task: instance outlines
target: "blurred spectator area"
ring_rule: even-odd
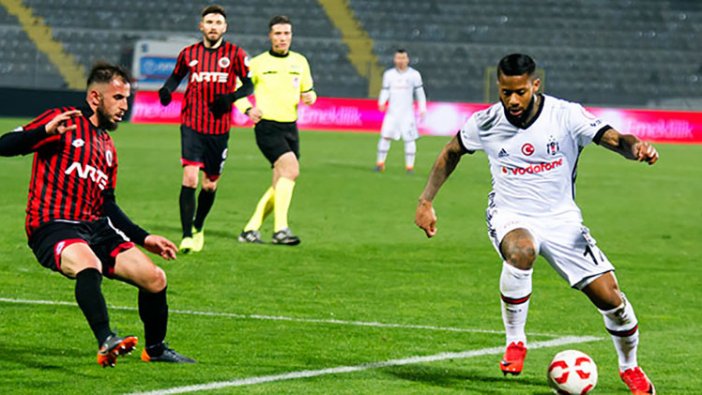
[[[429,100],[481,102],[486,95],[487,74],[502,56],[516,51],[531,54],[545,73],[545,89],[547,93],[592,105],[633,106],[662,106],[666,103],[702,102],[702,0],[545,0],[526,2],[519,0],[348,0],[349,5],[374,42],[373,49],[384,68],[391,67],[394,50],[401,46],[409,51],[413,66],[422,72]],[[194,42],[201,38],[197,28],[203,3],[189,0],[23,0],[25,4],[50,25],[55,38],[88,69],[93,62],[100,59],[131,66],[131,51],[136,40],[144,38],[157,39],[188,37]],[[343,97],[367,97],[368,81],[357,74],[348,59],[349,50],[316,0],[260,0],[248,2],[226,0],[219,2],[227,9],[229,28],[227,39],[240,45],[252,56],[268,49],[268,21],[272,15],[283,14],[290,16],[294,24],[293,49],[306,55],[310,61],[317,90],[321,95]],[[0,7],[1,49],[4,57],[0,61],[0,85],[56,88],[64,85],[61,77],[43,55],[36,50],[13,17]]]
[[[624,105],[639,106],[664,99],[702,97],[702,0],[543,0],[528,2],[517,0],[484,1],[480,0],[349,0],[350,5],[375,43],[375,50],[383,64],[390,64],[393,51],[400,46],[409,51],[414,67],[422,71],[429,98],[456,101],[482,101],[484,97],[486,68],[494,68],[501,57],[514,51],[532,55],[546,74],[545,87],[547,93],[591,104]]]
[[[24,0],[24,4],[32,8],[35,15],[41,16],[52,29],[54,37],[88,70],[96,60],[104,60],[131,67],[131,54],[135,42],[139,39],[151,39],[192,38],[193,43],[201,39],[198,25],[202,8],[206,3],[187,0],[123,0],[119,1],[103,0]],[[311,65],[317,91],[321,94],[331,96],[364,97],[367,93],[367,81],[356,73],[348,59],[348,49],[316,0],[271,0],[251,2],[229,1],[216,2],[226,8],[228,20],[228,33],[224,38],[244,48],[251,57],[271,48],[267,37],[269,20],[272,16],[280,14],[288,15],[292,19],[294,28],[293,50],[300,52],[307,57]],[[13,24],[0,20],[3,26]]]

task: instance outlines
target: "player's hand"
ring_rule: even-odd
[[[164,86],[164,87],[160,88],[158,92],[159,96],[160,103],[164,106],[166,106],[170,103],[172,98],[171,95],[170,91]]]
[[[378,108],[380,112],[385,112],[386,110],[386,105],[384,104],[380,104],[379,103]]]
[[[313,92],[303,92],[305,93],[301,93],[301,98],[304,104],[309,105],[313,105],[316,99],[316,98]]]
[[[415,220],[415,224],[423,230],[428,238],[433,237],[437,232],[436,221],[437,223],[437,218],[431,202],[423,199],[421,199],[418,206],[416,210]]]
[[[73,117],[81,115],[81,110],[73,110],[64,112],[56,116],[44,126],[47,134],[50,135],[63,134],[71,130],[75,130],[77,127],[77,125],[66,126],[66,121]]]
[[[649,142],[641,141],[633,145],[632,149],[634,157],[641,162],[647,162],[650,166],[657,162],[659,155],[656,149]]]
[[[224,115],[231,111],[231,106],[233,101],[230,95],[226,94],[222,94],[215,97],[214,102],[210,103],[209,107],[212,113],[217,117]]]
[[[426,111],[420,111],[419,114],[419,118],[420,122],[423,122],[425,119],[426,115]]]
[[[256,107],[253,107],[248,110],[246,114],[251,120],[254,124],[256,124],[262,119],[262,115],[263,115],[260,109]]]
[[[164,237],[156,235],[148,235],[144,241],[144,248],[153,253],[161,256],[163,259],[168,260],[176,259],[176,255],[177,249],[176,245],[172,242]]]

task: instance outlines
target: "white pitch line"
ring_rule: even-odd
[[[332,319],[306,318],[252,314],[244,314],[185,310],[169,309],[169,313],[176,314],[229,318],[249,320],[286,321],[290,322],[324,324],[384,328],[409,329],[464,333],[505,334],[503,330],[497,330],[472,328],[447,327],[426,325],[355,321]],[[40,300],[32,300],[0,297],[0,302],[5,303],[39,305],[76,306],[75,302]],[[557,338],[564,335],[557,334],[528,332],[529,336],[536,336]],[[128,311],[137,311],[135,307],[109,305],[109,309]]]
[[[382,368],[440,361],[452,359],[464,359],[490,355],[500,355],[504,350],[504,346],[458,352],[448,352],[427,356],[416,356],[400,359],[368,363],[351,366],[344,366],[315,370],[297,371],[274,375],[260,376],[224,381],[162,389],[145,392],[132,393],[129,395],[159,395],[176,394],[212,390],[233,387],[237,387],[267,383],[336,374],[351,373]],[[601,337],[564,337],[546,341],[529,343],[529,349],[547,348],[602,340]]]

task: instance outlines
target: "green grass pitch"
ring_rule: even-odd
[[[497,287],[501,264],[486,235],[484,212],[490,181],[485,155],[466,156],[435,202],[439,223],[439,235],[429,241],[413,223],[415,205],[430,167],[447,138],[425,137],[418,141],[417,175],[404,174],[401,142],[393,144],[385,174],[373,173],[377,135],[303,132],[301,170],[290,213],[290,225],[303,241],[297,248],[239,244],[235,239],[270,182],[270,167],[257,149],[250,129],[233,132],[228,159],[212,213],[206,223],[205,251],[170,262],[152,258],[168,272],[170,315],[168,340],[173,348],[199,361],[195,366],[144,364],[135,353],[120,359],[115,369],[101,369],[95,362],[96,344],[74,300],[72,282],[39,266],[26,244],[23,225],[31,157],[0,159],[0,393],[27,394],[128,393],[274,376],[269,382],[207,390],[211,394],[548,394],[546,366],[555,352],[572,347],[590,354],[599,366],[598,394],[627,394],[618,377],[615,353],[599,314],[579,292],[570,289],[541,258],[537,263],[527,331],[533,344],[569,336],[602,338],[586,343],[531,349],[522,376],[503,378],[497,366],[501,354],[489,350],[504,345]],[[702,237],[702,146],[658,145],[662,160],[653,167],[631,162],[594,145],[586,148],[580,161],[577,195],[587,225],[616,267],[621,285],[637,311],[641,330],[639,360],[662,394],[700,393],[702,357],[700,299],[702,287],[700,241]],[[120,164],[117,198],[121,207],[144,228],[179,242],[178,197],[181,179],[178,126],[124,124],[114,133]],[[136,289],[121,283],[106,280],[103,284],[113,327],[123,334],[144,335],[136,309]],[[394,363],[385,361],[477,350],[474,355]],[[22,121],[0,119],[0,131],[10,131]],[[264,238],[271,238],[271,218],[263,225]],[[358,368],[354,371],[319,372],[344,366]],[[314,371],[313,377],[296,378],[295,372]],[[366,326],[351,322],[397,324],[393,326]]]

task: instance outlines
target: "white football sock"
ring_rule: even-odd
[[[637,349],[639,338],[638,323],[633,308],[626,298],[622,294],[623,304],[614,309],[605,311],[600,310],[604,318],[605,326],[611,336],[618,355],[619,367],[622,371],[638,366],[637,359]]]
[[[391,140],[381,137],[378,143],[377,149],[378,149],[377,155],[377,159],[376,164],[380,165],[385,163],[391,144]]]
[[[405,164],[407,170],[411,170],[414,168],[416,149],[416,143],[413,139],[412,141],[405,141],[404,145],[405,151]]]
[[[500,279],[500,288],[501,296],[502,316],[506,334],[506,344],[508,345],[513,342],[523,342],[526,347],[526,340],[525,327],[528,311],[530,297],[532,290],[532,277],[533,269],[525,270],[518,269],[503,261],[503,267]]]

